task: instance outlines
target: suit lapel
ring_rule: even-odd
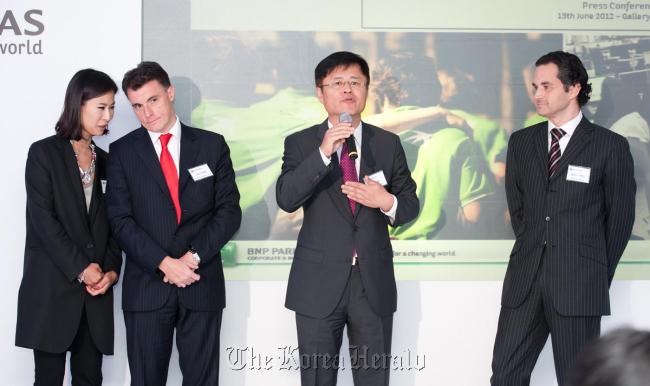
[[[359,177],[359,181],[362,182],[364,177],[377,171],[377,164],[374,155],[378,153],[379,149],[375,149],[374,136],[374,129],[368,124],[362,122],[362,131],[361,152]],[[355,220],[359,217],[361,211],[365,211],[365,207],[363,205],[357,204],[357,210]]]
[[[374,133],[371,128],[368,124],[363,123],[362,136],[362,140],[359,179],[359,181],[363,181],[363,177],[376,171],[376,162],[374,156],[375,152],[374,151],[374,140],[373,142]]]
[[[538,165],[540,169],[541,175],[544,176],[544,180],[547,180],[548,174],[548,162],[549,158],[548,153],[548,123],[544,122],[538,125],[535,129],[533,136],[534,146]]]
[[[184,189],[190,178],[189,169],[195,166],[195,161],[199,152],[199,145],[193,132],[185,125],[181,124],[181,141],[179,167],[179,193],[181,196]]]
[[[58,144],[59,150],[64,161],[67,172],[67,176],[70,181],[70,185],[74,199],[75,205],[74,204],[80,218],[84,219],[84,223],[87,223],[86,218],[86,213],[85,198],[79,172],[79,167],[71,143],[67,139],[62,139]]]
[[[334,203],[334,205],[349,222],[353,222],[353,217],[348,202],[347,197],[341,192],[341,186],[343,183],[343,177],[339,162],[339,158],[336,152],[331,157],[331,169],[328,174],[328,178],[330,182],[327,192]],[[322,141],[325,132],[328,128],[327,119],[320,125],[316,139],[316,147],[318,147]]]
[[[561,156],[557,170],[551,178],[550,181],[556,180],[559,176],[563,174],[563,170],[568,167],[566,166],[575,159],[591,140],[593,132],[593,127],[587,119],[583,117],[570,139],[568,144],[564,152]]]
[[[99,204],[99,200],[101,199],[101,195],[100,191],[101,187],[101,181],[99,177],[96,177],[93,184],[92,195],[87,217],[88,219],[89,228],[92,228],[93,225],[98,213],[100,205]]]
[[[134,152],[138,156],[149,171],[149,175],[154,179],[161,189],[171,201],[171,197],[162,172],[159,159],[157,155],[150,136],[144,127],[140,127],[138,135],[133,145],[135,147]]]

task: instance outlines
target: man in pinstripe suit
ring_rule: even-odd
[[[111,144],[108,167],[107,212],[115,238],[126,253],[122,303],[126,328],[128,357],[132,386],[165,386],[175,329],[183,386],[218,386],[220,328],[225,299],[224,279],[220,251],[239,227],[241,219],[239,196],[228,147],[221,135],[187,126],[180,122],[173,108],[174,89],[165,70],[156,62],[144,62],[125,74],[122,86],[142,126]]]
[[[550,333],[558,382],[562,386],[566,370],[570,367],[577,352],[587,340],[600,334],[600,316],[610,314],[608,290],[618,262],[628,241],[634,220],[635,187],[632,159],[626,139],[583,118],[580,108],[588,102],[591,89],[586,71],[578,58],[573,54],[557,51],[537,59],[533,85],[537,112],[549,120],[514,133],[509,140],[506,169],[506,192],[511,221],[516,237],[503,285],[502,304],[494,350],[491,385],[528,385],[536,361]]]

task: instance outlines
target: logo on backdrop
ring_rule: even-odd
[[[31,9],[26,11],[8,10],[0,11],[1,18],[0,25],[0,55],[42,55],[43,53],[41,36],[45,30],[45,26],[43,22],[43,11],[39,9]]]

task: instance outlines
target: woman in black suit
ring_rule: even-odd
[[[25,173],[27,200],[26,211],[26,236],[23,275],[18,297],[18,313],[16,335],[16,345],[34,350],[35,372],[35,385],[62,385],[67,351],[71,352],[70,365],[73,385],[100,385],[102,381],[101,369],[103,354],[113,354],[113,301],[112,286],[117,282],[122,261],[120,249],[111,237],[104,204],[106,153],[92,142],[93,136],[105,134],[114,110],[114,97],[118,87],[106,73],[86,68],[76,73],[70,81],[66,92],[63,111],[56,125],[56,134],[32,144],[29,150]]]

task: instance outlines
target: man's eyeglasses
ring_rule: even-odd
[[[365,87],[365,82],[360,81],[356,80],[351,80],[347,81],[341,80],[335,80],[335,81],[325,84],[321,84],[321,88],[326,86],[336,90],[343,88],[346,84],[352,89],[359,89],[363,87]]]

